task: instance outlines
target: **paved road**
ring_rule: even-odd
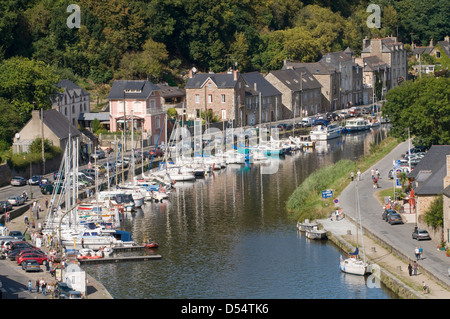
[[[407,223],[400,225],[390,225],[381,219],[383,208],[380,202],[375,198],[374,193],[378,190],[373,188],[371,177],[371,168],[379,169],[382,177],[378,185],[382,188],[393,188],[393,181],[388,179],[388,173],[393,165],[393,160],[401,159],[401,154],[406,153],[408,149],[408,142],[404,142],[399,145],[388,155],[366,171],[362,172],[361,179],[358,183],[354,182],[341,193],[340,200],[342,208],[346,215],[357,218],[356,201],[356,187],[358,187],[361,211],[361,217],[363,226],[381,238],[383,238],[394,247],[413,260],[415,260],[414,253],[415,246],[422,246],[424,253],[424,259],[419,261],[419,265],[425,268],[450,286],[450,278],[448,273],[448,269],[450,265],[450,258],[446,257],[445,253],[436,249],[437,244],[433,241],[417,241],[412,239],[411,236],[415,223]]]

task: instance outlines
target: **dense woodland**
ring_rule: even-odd
[[[381,10],[381,28],[369,29],[365,23],[370,13],[366,11],[369,1],[359,0],[195,0],[1,0],[0,5],[0,140],[10,144],[13,135],[29,119],[31,108],[50,108],[48,96],[54,89],[58,79],[69,78],[83,86],[98,85],[117,79],[149,79],[157,83],[182,84],[188,69],[194,66],[200,71],[222,72],[235,65],[243,72],[252,71],[267,72],[281,67],[284,59],[312,62],[317,61],[324,53],[351,48],[358,54],[362,48],[362,39],[366,36],[379,36],[398,35],[400,41],[425,45],[433,38],[437,43],[450,31],[450,7],[447,0],[377,0]],[[69,29],[66,22],[70,14],[65,10],[73,2],[81,7],[81,27]]]

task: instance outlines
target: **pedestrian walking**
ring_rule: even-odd
[[[30,279],[28,282],[28,290],[31,294],[32,290],[32,282]]]
[[[48,206],[49,202],[47,197],[45,200],[46,211],[48,208]]]
[[[419,257],[422,261],[423,257],[423,251],[422,247],[419,246]]]
[[[357,180],[360,181],[361,179],[361,173],[359,169],[358,168],[357,175]]]
[[[419,250],[418,247],[415,247],[415,254],[416,260],[419,260],[420,256]]]
[[[415,261],[414,260],[413,266],[414,276],[417,276],[418,266],[417,262]]]
[[[409,262],[408,268],[409,276],[412,276],[413,267],[412,267],[410,263]]]
[[[8,212],[10,211],[6,212],[6,217],[5,215],[6,219],[6,223],[9,223],[10,221],[10,212]]]
[[[372,167],[371,172],[372,180],[375,176],[375,171]]]
[[[375,172],[375,174],[378,180],[380,177],[380,173],[378,169],[376,169]]]
[[[46,297],[47,293],[47,289],[46,291],[47,285],[48,284],[44,281],[42,285],[42,292]]]
[[[351,179],[352,182],[354,179],[354,173],[353,171],[350,173]]]
[[[36,292],[39,293],[39,287],[40,283],[39,279],[36,279],[35,285],[36,289]]]

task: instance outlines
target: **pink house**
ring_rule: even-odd
[[[131,110],[133,110],[134,131],[144,131],[144,138],[151,139],[150,144],[155,145],[160,134],[160,141],[165,141],[165,131],[164,127],[166,112],[161,105],[161,93],[159,88],[148,80],[115,80],[108,96],[110,103],[110,131],[114,132],[123,130],[124,116],[126,120],[126,130],[131,131]]]

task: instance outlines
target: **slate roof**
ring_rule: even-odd
[[[71,136],[78,136],[82,133],[75,127],[71,124],[67,118],[55,109],[52,109],[44,111],[44,117],[43,121],[46,126],[60,139],[64,139],[68,138],[69,134],[69,126],[70,128],[70,132]]]
[[[125,98],[130,99],[145,100],[150,96],[152,92],[160,90],[158,86],[149,81],[145,80],[115,80],[112,86],[107,98],[111,100],[124,99],[124,91],[125,93]]]
[[[97,119],[101,122],[108,121],[110,120],[110,113],[108,112],[88,112],[84,113],[80,113],[78,120],[83,121],[94,121],[92,120]]]
[[[337,67],[339,66],[339,62],[345,62],[350,60],[351,61],[352,60],[351,51],[349,55],[344,51],[337,51],[339,52],[334,52],[328,53],[322,56],[321,60],[318,62],[322,62],[331,64]]]
[[[161,92],[161,96],[164,98],[171,97],[181,97],[186,95],[186,93],[184,89],[176,87],[170,86],[167,84],[157,84]]]
[[[408,178],[411,178],[418,182],[418,186],[416,187],[415,192],[418,195],[435,195],[443,193],[443,179],[447,173],[446,160],[446,156],[450,154],[450,145],[433,145],[412,172],[408,174]]]
[[[383,68],[387,67],[387,63],[386,63],[380,59],[376,56],[369,56],[361,58],[363,59],[364,67],[364,71],[376,71],[380,68]]]
[[[438,43],[444,51],[444,53],[448,56],[446,57],[450,57],[450,42],[445,40],[443,41],[438,41],[437,45]]]
[[[254,89],[256,82],[256,90],[258,93],[258,95],[260,91],[262,97],[266,97],[279,95],[283,94],[277,89],[258,72],[248,72],[250,73],[245,73],[241,74],[242,77],[248,86],[252,89]]]
[[[189,78],[185,86],[185,89],[189,89],[202,88],[204,84],[207,80],[209,78],[215,83],[218,88],[234,88],[238,80],[234,80],[234,73],[226,73],[197,73],[192,76],[192,78]],[[238,76],[239,78],[239,73]]]
[[[56,84],[57,87],[63,89],[68,92],[69,95],[74,97],[77,98],[81,96],[90,96],[90,93],[80,87],[71,81],[67,79],[63,80],[62,80]],[[56,92],[54,96],[51,97],[52,104],[53,103],[59,99],[61,102],[63,99],[64,92]]]
[[[322,87],[321,85],[308,70],[307,68],[303,67],[297,67],[294,69],[288,69],[276,70],[269,72],[274,76],[292,91],[300,91],[301,87],[303,90],[314,89],[321,89]],[[302,85],[300,85],[300,81],[302,81]],[[302,76],[299,74],[302,73]]]
[[[322,62],[318,61],[320,62],[309,63],[293,62],[287,62],[283,65],[282,69],[294,68],[295,69],[302,68],[302,67],[307,69],[312,75],[316,74],[320,74],[324,75],[328,74],[332,74],[336,72],[335,68],[326,64],[326,63]]]
[[[415,55],[419,54],[421,55],[425,53],[429,54],[433,51],[434,47],[418,47],[416,46],[413,50],[413,54]]]

